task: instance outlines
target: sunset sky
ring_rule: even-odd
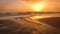
[[[57,12],[55,11],[60,12],[60,0],[0,0],[0,10],[8,11],[6,10],[11,11],[9,10],[14,11],[35,11],[30,7],[33,5],[39,2],[43,2],[41,3],[44,4],[43,9],[40,11],[53,11]]]

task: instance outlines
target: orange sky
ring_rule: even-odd
[[[46,7],[41,11],[56,11],[60,12],[60,0],[0,0],[0,10],[8,10],[21,11],[32,11],[32,8],[31,10],[30,5],[38,2],[42,2],[41,1],[46,3],[44,7]]]

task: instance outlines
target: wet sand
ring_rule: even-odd
[[[24,20],[24,24],[26,25],[23,25],[12,20],[0,20],[0,34],[60,34],[60,31],[59,30],[49,29],[51,28],[47,29],[49,28],[43,26],[44,25],[39,25],[31,23],[29,23],[27,22],[26,24]],[[60,24],[59,26],[60,22],[60,19],[59,21],[60,17],[54,17],[52,18],[48,18],[37,20],[39,21],[47,24],[60,29]],[[21,22],[20,20],[21,24],[23,21]],[[43,28],[42,29],[42,30],[39,29]],[[46,28],[46,30],[44,29]],[[37,27],[37,28],[36,29],[36,27]],[[42,31],[43,31],[43,32],[42,33]],[[56,31],[57,31],[57,32],[56,33]]]
[[[50,17],[52,18],[47,18],[37,20],[39,21],[52,26],[60,29],[60,17]]]

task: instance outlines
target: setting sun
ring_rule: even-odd
[[[44,3],[43,2],[39,2],[31,5],[32,10],[33,10],[37,12],[41,11],[44,7]]]

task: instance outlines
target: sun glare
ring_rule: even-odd
[[[36,11],[37,12],[41,11],[44,7],[44,3],[43,2],[39,2],[35,4],[32,4],[31,6],[32,10]]]

